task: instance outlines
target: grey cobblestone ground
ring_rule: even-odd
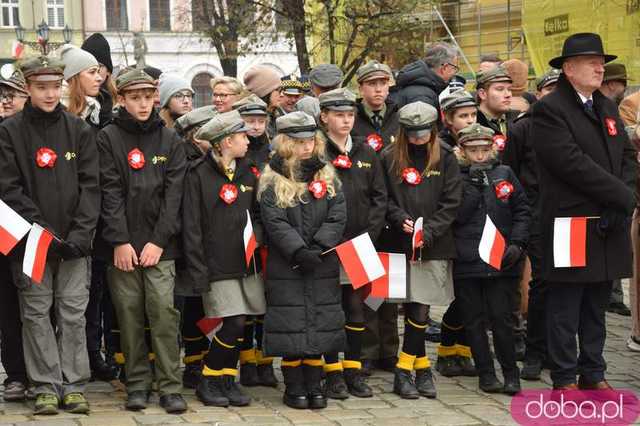
[[[437,376],[438,399],[403,400],[391,393],[393,377],[390,373],[377,372],[369,381],[375,391],[374,397],[367,399],[351,398],[342,402],[330,401],[328,409],[317,411],[288,409],[281,401],[283,385],[279,385],[278,389],[262,388],[246,389],[253,398],[251,406],[243,408],[216,408],[203,406],[195,397],[192,390],[184,390],[189,404],[189,411],[179,416],[168,415],[159,407],[155,395],[148,409],[135,413],[124,410],[125,393],[108,383],[94,382],[88,386],[88,397],[92,410],[90,416],[63,414],[51,417],[36,417],[32,415],[33,402],[19,403],[0,402],[0,426],[10,425],[93,426],[131,426],[175,424],[259,425],[288,424],[340,425],[344,426],[361,425],[478,425],[482,424],[497,425],[515,424],[509,413],[510,398],[503,395],[490,395],[481,393],[477,388],[477,378],[459,378],[451,379]],[[640,355],[627,350],[625,343],[630,327],[630,319],[616,315],[607,314],[608,337],[605,355],[608,365],[608,380],[613,387],[631,389],[640,394]],[[549,387],[550,381],[546,370],[542,382],[522,382],[524,388]],[[429,343],[426,350],[435,364],[435,344]],[[443,309],[434,309],[434,317],[439,318],[443,314]]]

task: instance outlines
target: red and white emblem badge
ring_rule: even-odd
[[[507,140],[505,136],[501,134],[497,134],[493,136],[493,141],[494,145],[498,151],[503,151],[505,148]]]
[[[128,153],[128,161],[131,168],[135,170],[138,170],[144,167],[145,161],[144,155],[139,149],[135,148]]]
[[[220,198],[228,205],[232,204],[237,199],[238,195],[238,190],[235,185],[231,184],[224,184],[221,188],[219,194]]]
[[[339,155],[333,160],[332,164],[337,168],[343,169],[347,169],[351,168],[352,164],[352,163],[348,156],[346,155]]]
[[[497,198],[501,200],[508,200],[514,191],[514,187],[513,186],[510,182],[506,181],[501,181],[495,186],[495,190]]]
[[[42,168],[48,167],[49,168],[53,168],[57,159],[57,155],[54,151],[49,148],[43,147],[38,150],[36,154],[36,161],[38,166]]]
[[[421,183],[422,178],[419,172],[414,168],[407,168],[402,171],[402,176],[405,182],[411,185],[417,185]]]
[[[380,135],[376,133],[372,133],[367,136],[366,139],[367,144],[377,152],[381,150],[383,146],[383,141]]]
[[[256,166],[251,166],[250,171],[258,178],[259,178],[261,174],[259,170]]]
[[[615,119],[611,118],[605,118],[605,122],[607,129],[607,131],[609,136],[616,136],[617,134],[617,128]]]
[[[316,199],[320,199],[325,196],[325,195],[327,191],[327,186],[325,181],[323,180],[315,180],[310,183],[308,187],[309,190]]]

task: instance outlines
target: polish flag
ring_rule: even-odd
[[[365,284],[364,290],[362,294],[362,300],[368,307],[374,311],[377,311],[384,301],[386,299],[383,297],[377,297],[372,294],[372,289],[373,283]]]
[[[554,267],[558,268],[569,267],[586,267],[586,233],[587,217],[563,217],[554,219],[554,225],[553,252],[554,258]]]
[[[338,255],[353,288],[356,289],[385,275],[385,270],[368,233],[364,233],[356,237],[337,246],[336,249]]]
[[[501,269],[502,258],[504,254],[506,246],[506,241],[487,214],[483,231],[478,250],[480,258],[486,263],[498,270]]]
[[[207,338],[211,341],[215,333],[221,328],[224,319],[220,318],[204,317],[199,320],[196,324],[202,332]]]
[[[414,223],[414,230],[412,236],[412,260],[415,260],[415,253],[416,249],[419,249],[424,240],[423,217],[418,217]]]
[[[371,295],[377,297],[385,298],[402,299],[406,298],[407,279],[406,264],[406,257],[404,253],[378,253],[380,259],[385,269],[386,275],[373,281],[371,285]]]
[[[40,284],[42,280],[44,273],[49,245],[53,239],[53,235],[48,231],[36,223],[34,223],[31,228],[26,244],[25,252],[23,262],[23,273],[31,278],[35,283]]]
[[[252,257],[253,257],[257,244],[255,233],[254,233],[249,211],[247,209],[247,222],[244,228],[243,234],[243,238],[245,251],[245,255],[247,266],[249,266]]]
[[[32,226],[5,203],[0,199],[0,250],[4,255],[8,255],[15,245],[28,233]]]

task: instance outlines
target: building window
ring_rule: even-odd
[[[54,28],[63,28],[65,24],[64,19],[64,0],[47,0],[47,23],[49,27]]]
[[[206,0],[192,0],[192,30],[195,32],[206,31],[211,27],[211,23],[209,21],[210,17],[208,13],[206,13],[205,2]]]
[[[127,4],[127,0],[105,0],[107,29],[110,30],[128,30]]]
[[[5,27],[13,27],[18,25],[19,21],[19,9],[18,0],[0,0],[1,18],[0,26]]]
[[[170,7],[170,0],[149,0],[150,29],[153,31],[169,31],[171,28],[170,18],[171,14]]]
[[[208,105],[211,105],[212,101],[212,90],[210,86],[210,82],[213,77],[208,73],[204,72],[196,75],[191,82],[191,86],[195,93],[194,98],[194,103],[193,107],[197,108]]]

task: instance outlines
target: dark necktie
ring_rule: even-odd
[[[586,112],[593,112],[593,100],[591,99],[589,99],[585,101],[583,105]]]
[[[374,125],[376,128],[376,129],[380,130],[382,126],[382,118],[380,114],[380,111],[374,111],[373,114],[372,120]]]

